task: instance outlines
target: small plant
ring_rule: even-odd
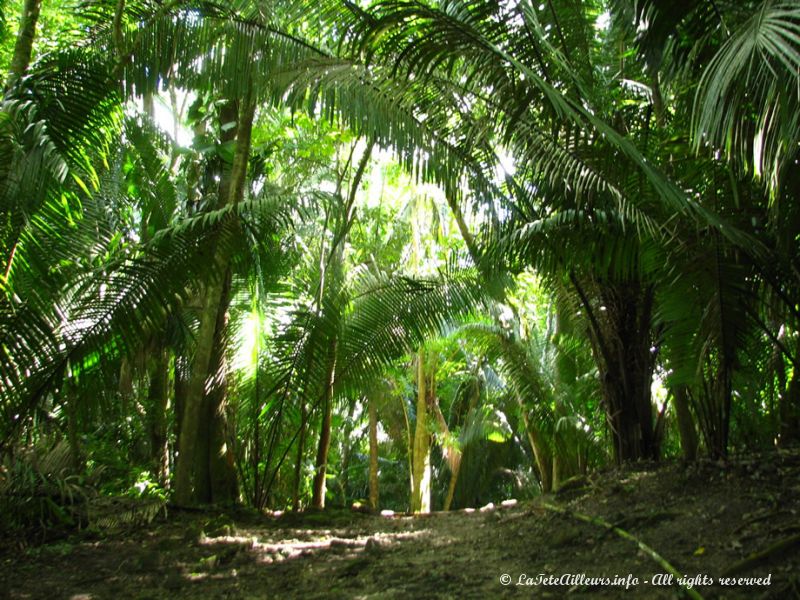
[[[128,490],[126,495],[137,498],[157,499],[166,502],[168,493],[157,481],[155,477],[147,470],[139,471],[136,481]]]
[[[62,440],[53,444],[43,439],[39,444],[18,454],[3,465],[3,473],[0,479],[0,531],[5,532],[27,533],[40,532],[44,538],[48,531],[56,527],[73,527],[80,524],[81,520],[77,507],[86,501],[90,491],[84,486],[80,476],[70,472],[69,444]]]

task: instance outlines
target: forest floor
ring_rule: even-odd
[[[300,598],[475,598],[520,597],[679,598],[687,595],[646,549],[597,523],[581,520],[581,516],[599,517],[637,538],[686,576],[684,583],[705,598],[800,598],[800,451],[737,458],[727,463],[667,464],[635,467],[595,474],[565,491],[525,503],[412,517],[407,515],[381,516],[349,511],[262,516],[243,511],[192,512],[172,510],[147,525],[104,534],[86,532],[46,544],[21,548],[6,542],[0,550],[0,598],[135,599]]]

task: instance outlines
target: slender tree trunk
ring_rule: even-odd
[[[173,361],[174,381],[173,385],[174,403],[173,413],[174,415],[174,427],[173,431],[175,440],[180,440],[181,427],[188,389],[189,367],[187,358],[183,355],[176,352]]]
[[[184,408],[175,478],[175,502],[179,505],[190,505],[197,502],[193,486],[193,468],[197,451],[198,436],[203,412],[206,383],[216,338],[217,320],[223,300],[225,281],[229,265],[229,257],[225,248],[228,238],[233,235],[233,226],[227,221],[220,234],[221,239],[216,246],[212,261],[212,268],[215,275],[205,286],[200,317],[200,326],[196,338],[195,355],[187,391],[186,404]],[[240,108],[236,147],[227,190],[226,205],[237,205],[244,197],[255,107],[254,103],[248,96]]]
[[[80,445],[78,410],[78,391],[76,385],[69,379],[64,386],[64,392],[66,404],[67,422],[67,434],[70,453],[71,465],[75,473],[79,473],[82,469],[82,461]]]
[[[336,353],[337,345],[335,337],[330,343],[328,357],[328,367],[323,400],[323,410],[318,448],[315,466],[315,473],[312,491],[312,507],[318,509],[324,509],[325,505],[327,465],[331,438],[331,429],[333,401],[333,391],[335,376]]]
[[[781,391],[779,398],[780,434],[779,440],[781,445],[786,445],[800,440],[800,371],[795,367],[791,378],[785,389]]]
[[[147,412],[150,435],[150,449],[151,459],[159,484],[164,488],[168,487],[169,479],[169,462],[167,424],[167,413],[169,402],[169,373],[170,353],[166,347],[161,346],[155,350],[156,357],[151,371]]]
[[[337,479],[341,495],[341,506],[347,506],[349,501],[347,493],[347,489],[349,485],[349,472],[352,449],[351,437],[355,423],[354,419],[355,403],[351,402],[344,423],[344,428],[341,437],[342,445],[342,449],[339,468],[340,474]]]
[[[418,354],[417,370],[418,392],[417,398],[416,421],[413,451],[413,461],[411,510],[416,513],[430,512],[430,482],[431,476],[430,453],[430,435],[427,424],[428,388],[430,384],[427,380],[426,369],[425,350],[421,348]]]
[[[564,310],[563,288],[558,288],[557,292],[558,296],[556,311],[556,384],[557,390],[554,413],[554,418],[557,423],[561,418],[570,416],[570,411],[560,398],[570,394],[575,384],[577,376],[577,366],[573,357],[564,347],[563,337],[572,335],[574,330],[571,320]],[[579,473],[581,469],[579,456],[581,449],[579,445],[580,438],[573,425],[565,427],[556,427],[553,434],[552,453],[552,489],[556,490],[560,487],[560,483]]]
[[[542,434],[534,427],[530,423],[527,414],[527,412],[520,399],[520,408],[527,436],[533,452],[540,478],[540,485],[542,493],[549,493],[553,488],[552,483],[553,465],[552,452]]]
[[[370,158],[374,142],[370,141],[367,146],[354,173],[341,215],[340,227],[335,233],[327,261],[323,260],[324,252],[320,252],[320,283],[317,309],[322,310],[323,298],[327,293],[338,294],[342,280],[344,246],[353,220],[356,195]],[[331,425],[336,364],[336,356],[338,340],[335,336],[330,342],[328,360],[328,368],[323,399],[323,411],[315,469],[315,474],[312,486],[312,507],[323,510],[325,503],[327,466],[331,437]],[[337,193],[341,199],[341,185],[344,175],[343,171],[337,186]]]
[[[121,403],[121,411],[124,416],[128,416],[130,409],[130,405],[133,398],[133,366],[129,357],[125,356],[121,358],[120,366],[118,387]]]
[[[429,390],[429,398],[428,405],[434,414],[445,443],[442,449],[443,456],[450,472],[450,479],[443,507],[443,511],[449,511],[453,500],[460,469],[462,454],[461,448],[458,445],[458,440],[452,438],[447,422],[442,413],[439,404],[438,398],[435,394],[435,390]]]
[[[689,408],[688,393],[686,386],[680,385],[675,387],[672,394],[673,405],[675,409],[677,423],[682,451],[685,460],[689,461],[693,461],[697,458],[698,438],[693,419]]]
[[[369,423],[369,504],[371,510],[376,511],[379,506],[378,448],[378,442],[377,429],[378,423],[376,402],[371,394],[368,399]]]
[[[24,0],[20,25],[5,87],[7,91],[21,78],[25,75],[32,59],[33,44],[36,36],[36,28],[40,12],[42,0]]]
[[[443,507],[443,511],[450,511],[454,497],[459,474],[461,461],[461,454],[459,453],[457,461],[451,470],[451,475],[448,487],[448,491],[446,497]]]
[[[300,491],[302,479],[302,467],[305,448],[305,444],[307,429],[307,409],[305,400],[301,400],[300,405],[300,430],[298,436],[297,454],[294,473],[293,496],[292,510],[296,512],[300,510]]]

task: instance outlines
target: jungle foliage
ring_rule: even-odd
[[[126,495],[182,505],[246,503],[261,510],[362,503],[374,509],[425,511],[469,506],[556,490],[566,480],[603,465],[680,456],[686,460],[795,443],[800,433],[800,6],[789,0],[645,1],[337,0],[304,1],[76,0],[72,17],[50,0],[0,1],[0,268],[0,501],[5,528],[91,523],[91,505],[106,495]]]

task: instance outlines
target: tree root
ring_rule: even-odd
[[[683,575],[665,559],[649,546],[628,532],[599,517],[595,517],[563,508],[558,506],[547,503],[541,503],[539,506],[556,513],[569,516],[577,519],[603,528],[616,534],[624,539],[636,543],[640,550],[645,553],[669,573],[674,576],[676,581],[680,580]],[[703,600],[702,596],[697,590],[681,586],[682,591],[693,600]]]

